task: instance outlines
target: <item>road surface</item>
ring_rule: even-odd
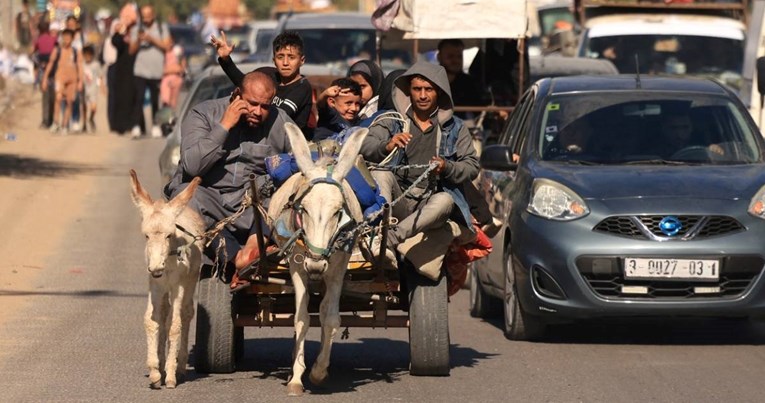
[[[291,328],[246,329],[246,356],[238,373],[223,375],[202,375],[189,368],[189,379],[174,390],[149,390],[145,364],[145,338],[142,324],[147,292],[147,274],[143,260],[143,238],[139,231],[139,216],[129,197],[128,169],[135,168],[146,188],[156,197],[160,188],[157,160],[163,141],[147,139],[136,141],[108,134],[57,136],[37,130],[34,105],[18,111],[16,142],[0,142],[0,249],[4,262],[0,263],[0,401],[5,402],[259,402],[283,401],[293,345]],[[542,343],[511,342],[503,338],[500,319],[485,321],[469,318],[465,289],[451,299],[450,316],[452,370],[450,377],[415,377],[408,375],[408,346],[406,329],[350,329],[350,339],[334,341],[328,385],[321,389],[307,384],[306,401],[337,402],[417,401],[432,402],[634,402],[657,401],[688,402],[710,401],[761,402],[764,388],[760,376],[765,366],[765,328],[762,324],[719,320],[653,320],[596,322],[554,327],[551,339]],[[307,362],[310,366],[318,352],[318,328],[308,332]]]

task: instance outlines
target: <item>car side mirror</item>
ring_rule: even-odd
[[[756,63],[757,84],[757,88],[761,98],[765,97],[765,56],[757,58]]]
[[[484,169],[498,171],[511,171],[517,169],[518,164],[514,160],[512,151],[509,146],[503,145],[491,145],[482,150],[480,158],[480,166]]]

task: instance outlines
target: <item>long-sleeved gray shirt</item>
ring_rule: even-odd
[[[215,191],[221,195],[221,203],[226,207],[235,208],[239,205],[249,184],[249,175],[253,173],[260,176],[265,174],[265,158],[272,155],[289,152],[291,148],[284,126],[286,122],[293,122],[281,109],[271,106],[268,118],[260,127],[252,128],[242,121],[227,131],[220,122],[229,104],[228,97],[200,103],[192,109],[184,120],[181,129],[181,160],[177,171],[170,186],[171,190],[197,176],[202,178],[202,186]]]

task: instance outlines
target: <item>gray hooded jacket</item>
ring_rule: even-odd
[[[413,76],[424,77],[439,89],[438,106],[432,117],[434,125],[438,125],[441,135],[441,144],[436,144],[435,139],[431,139],[429,143],[433,145],[432,152],[421,149],[416,150],[409,147],[404,151],[409,163],[425,163],[437,154],[446,160],[446,166],[441,176],[442,179],[456,185],[463,184],[477,177],[479,169],[477,155],[472,143],[472,139],[468,130],[457,117],[453,116],[453,103],[447,75],[443,67],[427,62],[417,62],[394,82],[393,101],[397,111],[406,117],[409,122],[410,131],[414,135],[424,135],[413,120],[412,103],[409,94],[409,84]],[[369,132],[360,151],[365,159],[372,162],[381,162],[388,154],[385,148],[392,136],[403,131],[401,123],[390,120],[384,120],[370,127]],[[424,136],[436,135],[437,130],[428,130]],[[422,155],[424,151],[427,155]]]

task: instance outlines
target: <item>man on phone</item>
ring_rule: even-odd
[[[290,152],[291,148],[284,127],[286,122],[292,122],[285,112],[272,104],[276,91],[273,79],[260,71],[254,71],[247,74],[230,97],[201,102],[189,112],[181,126],[181,157],[177,171],[170,183],[165,187],[165,196],[172,198],[183,190],[194,177],[202,177],[202,182],[189,205],[201,214],[209,227],[221,220],[234,214],[240,207],[249,186],[250,174],[255,174],[260,185],[266,178],[265,158],[271,155]],[[226,240],[226,259],[240,269],[252,262],[258,255],[258,230],[254,224],[253,210],[249,207],[239,218],[225,228],[219,236]],[[216,240],[205,259],[208,264],[215,258]]]

